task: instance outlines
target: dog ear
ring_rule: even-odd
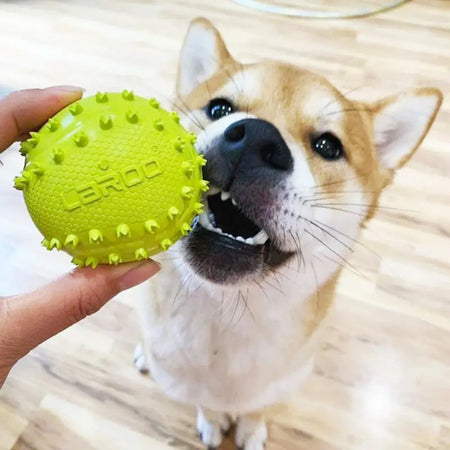
[[[384,167],[391,170],[399,169],[408,161],[420,144],[429,130],[442,102],[442,94],[438,89],[430,88],[422,88],[384,99],[373,105],[373,128],[375,145],[379,162]]]
[[[197,86],[208,79],[222,67],[233,61],[220,34],[210,21],[204,18],[197,18],[191,22],[183,46],[181,53],[178,70],[177,85],[177,93],[181,96],[186,96]]]

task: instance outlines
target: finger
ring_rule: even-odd
[[[159,271],[161,265],[152,261],[147,261],[111,266],[100,266],[94,270],[89,268],[77,269],[73,272],[32,293],[11,298],[0,299],[0,364],[5,365],[5,360],[12,364],[42,342],[80,320],[96,312],[109,300],[121,291],[141,283]]]
[[[15,141],[44,124],[48,119],[69,104],[75,101],[81,97],[83,92],[81,88],[69,86],[58,86],[45,89],[33,89],[13,92],[6,97],[0,100],[0,152],[7,148]]]

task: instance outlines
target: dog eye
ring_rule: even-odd
[[[312,142],[312,149],[326,160],[336,160],[340,158],[344,155],[343,147],[341,142],[333,133],[327,132],[322,134],[316,138]]]
[[[206,107],[206,113],[208,117],[212,120],[217,120],[234,112],[233,106],[230,102],[225,99],[221,98],[215,98],[217,99],[212,99]]]

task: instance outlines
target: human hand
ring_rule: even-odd
[[[0,297],[0,389],[10,370],[18,360],[39,344],[89,315],[95,313],[109,300],[121,291],[139,284],[159,271],[159,264],[150,260],[143,262],[136,262],[111,266],[100,266],[94,270],[90,268],[76,269],[57,280],[31,293],[10,297]],[[61,109],[80,98],[83,91],[79,88],[67,86],[37,89],[14,92],[0,101],[0,153],[15,141],[27,138],[29,132],[37,129]]]

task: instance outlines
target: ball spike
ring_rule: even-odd
[[[158,120],[155,120],[153,125],[156,130],[160,131],[164,130],[164,122],[160,119],[156,119]]]
[[[75,134],[73,138],[73,140],[78,147],[86,147],[89,142],[89,138],[87,134],[83,132],[78,132],[80,133]]]
[[[96,229],[91,229],[88,234],[90,243],[95,243],[99,244],[99,243],[103,242],[103,236],[100,230]]]
[[[117,226],[116,230],[116,234],[117,238],[126,237],[130,237],[131,233],[130,227],[126,224],[121,224]]]
[[[160,244],[161,248],[164,250],[166,250],[170,248],[173,244],[172,240],[171,240],[167,238],[163,240],[162,240]]]
[[[129,123],[134,124],[135,124],[138,122],[139,118],[136,112],[132,110],[129,110],[126,114],[126,119]]]
[[[57,164],[59,164],[63,162],[64,158],[64,153],[62,149],[58,147],[54,149],[53,148],[52,155],[53,161]]]
[[[101,115],[99,121],[99,125],[102,130],[108,130],[112,128],[113,124],[112,115]]]
[[[184,161],[182,164],[182,168],[184,172],[188,178],[192,178],[191,177],[194,171],[194,166],[192,162],[190,161]]]
[[[75,248],[79,243],[79,238],[74,234],[68,234],[64,242],[64,244],[65,246]]]
[[[173,206],[168,209],[168,216],[170,220],[174,220],[180,215],[180,211],[174,206]]]
[[[150,219],[145,222],[144,227],[146,231],[152,234],[156,232],[160,228],[158,223],[154,220]]]
[[[45,247],[48,250],[50,250],[50,243],[48,239],[46,238],[45,238],[41,241],[41,245]]]
[[[59,239],[55,238],[52,238],[49,243],[49,249],[52,250],[54,248],[58,249],[56,250],[61,250],[62,246],[62,245]]]
[[[69,108],[69,112],[73,115],[79,115],[83,110],[83,108],[81,104],[77,102],[77,103],[72,104]]]
[[[160,108],[160,104],[155,98],[151,98],[149,101],[150,106],[155,109],[159,109]]]
[[[181,136],[177,136],[173,141],[173,145],[174,149],[180,152],[181,152],[184,150],[185,146],[185,142]]]
[[[82,267],[84,266],[84,263],[82,259],[75,257],[73,257],[71,261],[74,264],[81,268]]]
[[[197,164],[201,167],[205,166],[207,162],[203,155],[199,154],[196,158]]]
[[[187,223],[183,223],[180,229],[182,235],[185,236],[192,230],[191,226]]]
[[[201,180],[199,184],[200,186],[201,191],[206,192],[209,190],[209,182],[206,180]]]
[[[172,118],[175,123],[179,123],[180,121],[180,117],[178,113],[174,111],[172,112],[171,113]]]
[[[188,199],[192,198],[194,190],[191,186],[183,186],[181,190],[181,196],[186,199]]]
[[[122,262],[122,260],[119,254],[115,253],[110,253],[108,256],[108,261],[110,265],[117,265]]]
[[[21,142],[20,147],[20,152],[22,156],[26,156],[30,151],[33,147],[33,146],[28,140],[26,141]]]
[[[188,133],[188,140],[191,144],[195,144],[197,140],[197,136],[193,133]]]
[[[31,147],[36,147],[39,142],[40,138],[40,136],[38,132],[30,132],[30,136],[31,136],[28,140],[28,142],[33,146]]]
[[[133,90],[128,91],[126,89],[122,91],[122,98],[126,100],[130,101],[134,100],[134,94]]]
[[[42,176],[45,172],[45,170],[41,164],[37,163],[32,163],[27,167],[27,171],[28,170],[38,177]]]
[[[98,265],[98,259],[94,257],[87,257],[85,261],[85,266],[88,267],[92,267],[92,269],[96,269]]]
[[[148,258],[148,253],[146,249],[141,247],[142,248],[138,248],[135,252],[135,256],[136,260],[143,260]]]
[[[47,130],[48,128],[50,132],[54,132],[58,129],[60,125],[59,121],[55,118],[50,118],[47,123],[46,126]]]
[[[195,203],[194,207],[194,211],[198,214],[202,214],[204,208],[203,204],[198,202],[199,203]]]
[[[22,176],[19,176],[14,178],[14,188],[18,190],[23,190],[28,186],[29,182],[30,181]]]
[[[99,103],[105,103],[109,101],[109,98],[106,92],[102,93],[103,92],[97,92],[96,97],[96,102]]]

